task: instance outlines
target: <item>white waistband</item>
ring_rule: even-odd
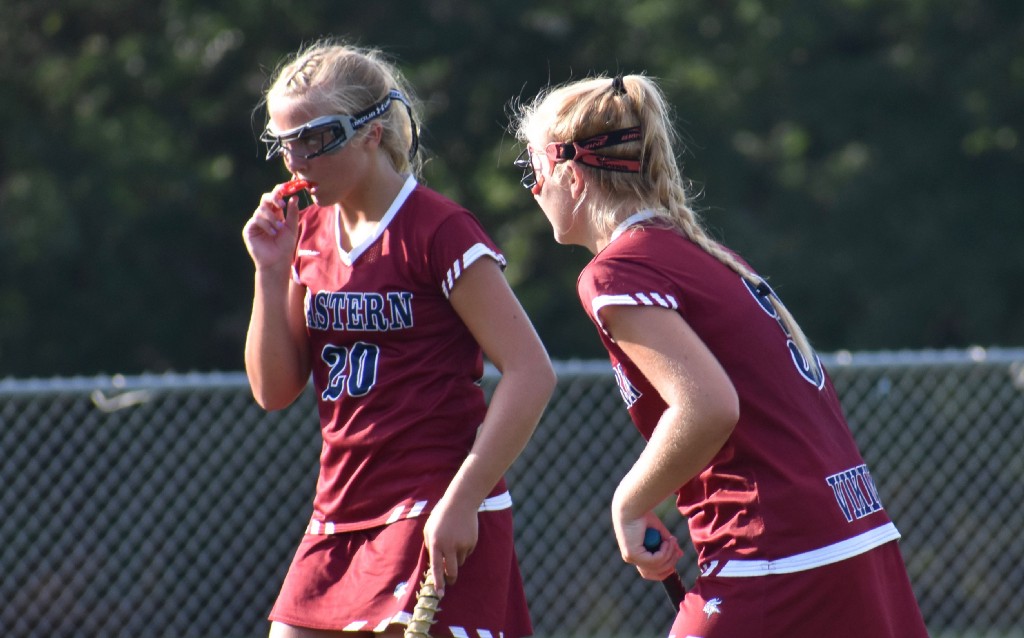
[[[877,528],[848,539],[814,550],[774,560],[755,560],[731,559],[724,561],[713,561],[701,566],[701,575],[723,577],[752,577],[799,572],[838,562],[861,554],[888,542],[901,539],[900,533],[892,522],[891,522]]]
[[[402,505],[395,508],[382,524],[390,524],[400,520],[419,517],[427,508],[428,501],[417,501],[410,506]],[[501,511],[512,507],[512,499],[510,493],[506,491],[500,494],[486,498],[481,504],[478,511],[483,512]],[[320,521],[313,519],[308,523],[305,533],[315,535],[332,535],[338,532],[335,522],[325,521]]]

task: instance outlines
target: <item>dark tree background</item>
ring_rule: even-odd
[[[688,145],[683,159],[709,226],[772,281],[820,350],[1024,345],[1024,13],[1020,0],[859,0],[725,1],[625,0],[510,3],[438,0],[376,2],[253,0],[0,0],[0,377],[241,369],[253,274],[239,231],[265,189],[283,177],[281,165],[264,163],[254,139],[264,116],[253,111],[271,69],[301,43],[327,34],[382,48],[399,62],[426,105],[427,183],[474,209],[511,258],[507,274],[555,358],[602,356],[598,340],[574,298],[575,275],[590,256],[582,249],[559,246],[509,163],[518,152],[507,132],[509,100],[530,98],[543,86],[600,72],[645,72],[661,79]]]

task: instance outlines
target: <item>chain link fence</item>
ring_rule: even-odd
[[[267,614],[310,513],[320,445],[312,391],[287,410],[267,415],[254,404],[241,373],[0,381],[0,634],[10,637],[117,636],[242,637],[267,635]],[[902,547],[924,615],[935,638],[1024,638],[1024,350],[976,350],[967,351],[837,354],[825,358],[886,506],[904,535]],[[619,559],[607,513],[612,491],[641,448],[605,362],[559,362],[559,386],[532,443],[509,474],[516,510],[518,548],[538,636],[663,636],[673,616],[659,585],[645,581]],[[661,514],[687,548],[686,524],[666,501]],[[697,576],[691,549],[680,568],[688,584]]]

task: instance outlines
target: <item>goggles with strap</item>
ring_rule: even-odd
[[[640,173],[641,163],[639,159],[620,158],[599,154],[594,151],[642,139],[641,127],[637,126],[613,131],[596,135],[581,141],[564,143],[552,142],[545,146],[543,152],[528,145],[513,163],[524,172],[520,182],[524,188],[531,189],[537,184],[537,173],[546,174],[554,164],[567,161],[575,161],[590,167],[617,172]]]
[[[356,135],[357,131],[369,122],[385,114],[390,108],[392,101],[397,100],[405,105],[410,117],[412,136],[412,142],[409,153],[410,160],[415,154],[418,147],[418,133],[416,124],[412,117],[411,106],[401,92],[393,88],[383,100],[354,115],[343,114],[318,117],[298,127],[277,133],[273,132],[268,125],[259,138],[267,146],[266,160],[271,160],[287,152],[292,155],[308,160],[341,149]]]

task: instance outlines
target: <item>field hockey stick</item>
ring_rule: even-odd
[[[674,572],[661,581],[664,588],[674,608],[678,611],[681,603],[685,595],[685,588],[681,579],[678,573]],[[644,538],[643,544],[646,550],[654,554],[659,548],[662,541],[662,537],[659,531],[653,528],[647,528]]]
[[[431,569],[428,567],[417,595],[417,601],[413,609],[412,617],[404,631],[403,638],[430,638],[429,630],[435,621],[435,615],[440,609],[439,605],[442,595],[437,591]]]

